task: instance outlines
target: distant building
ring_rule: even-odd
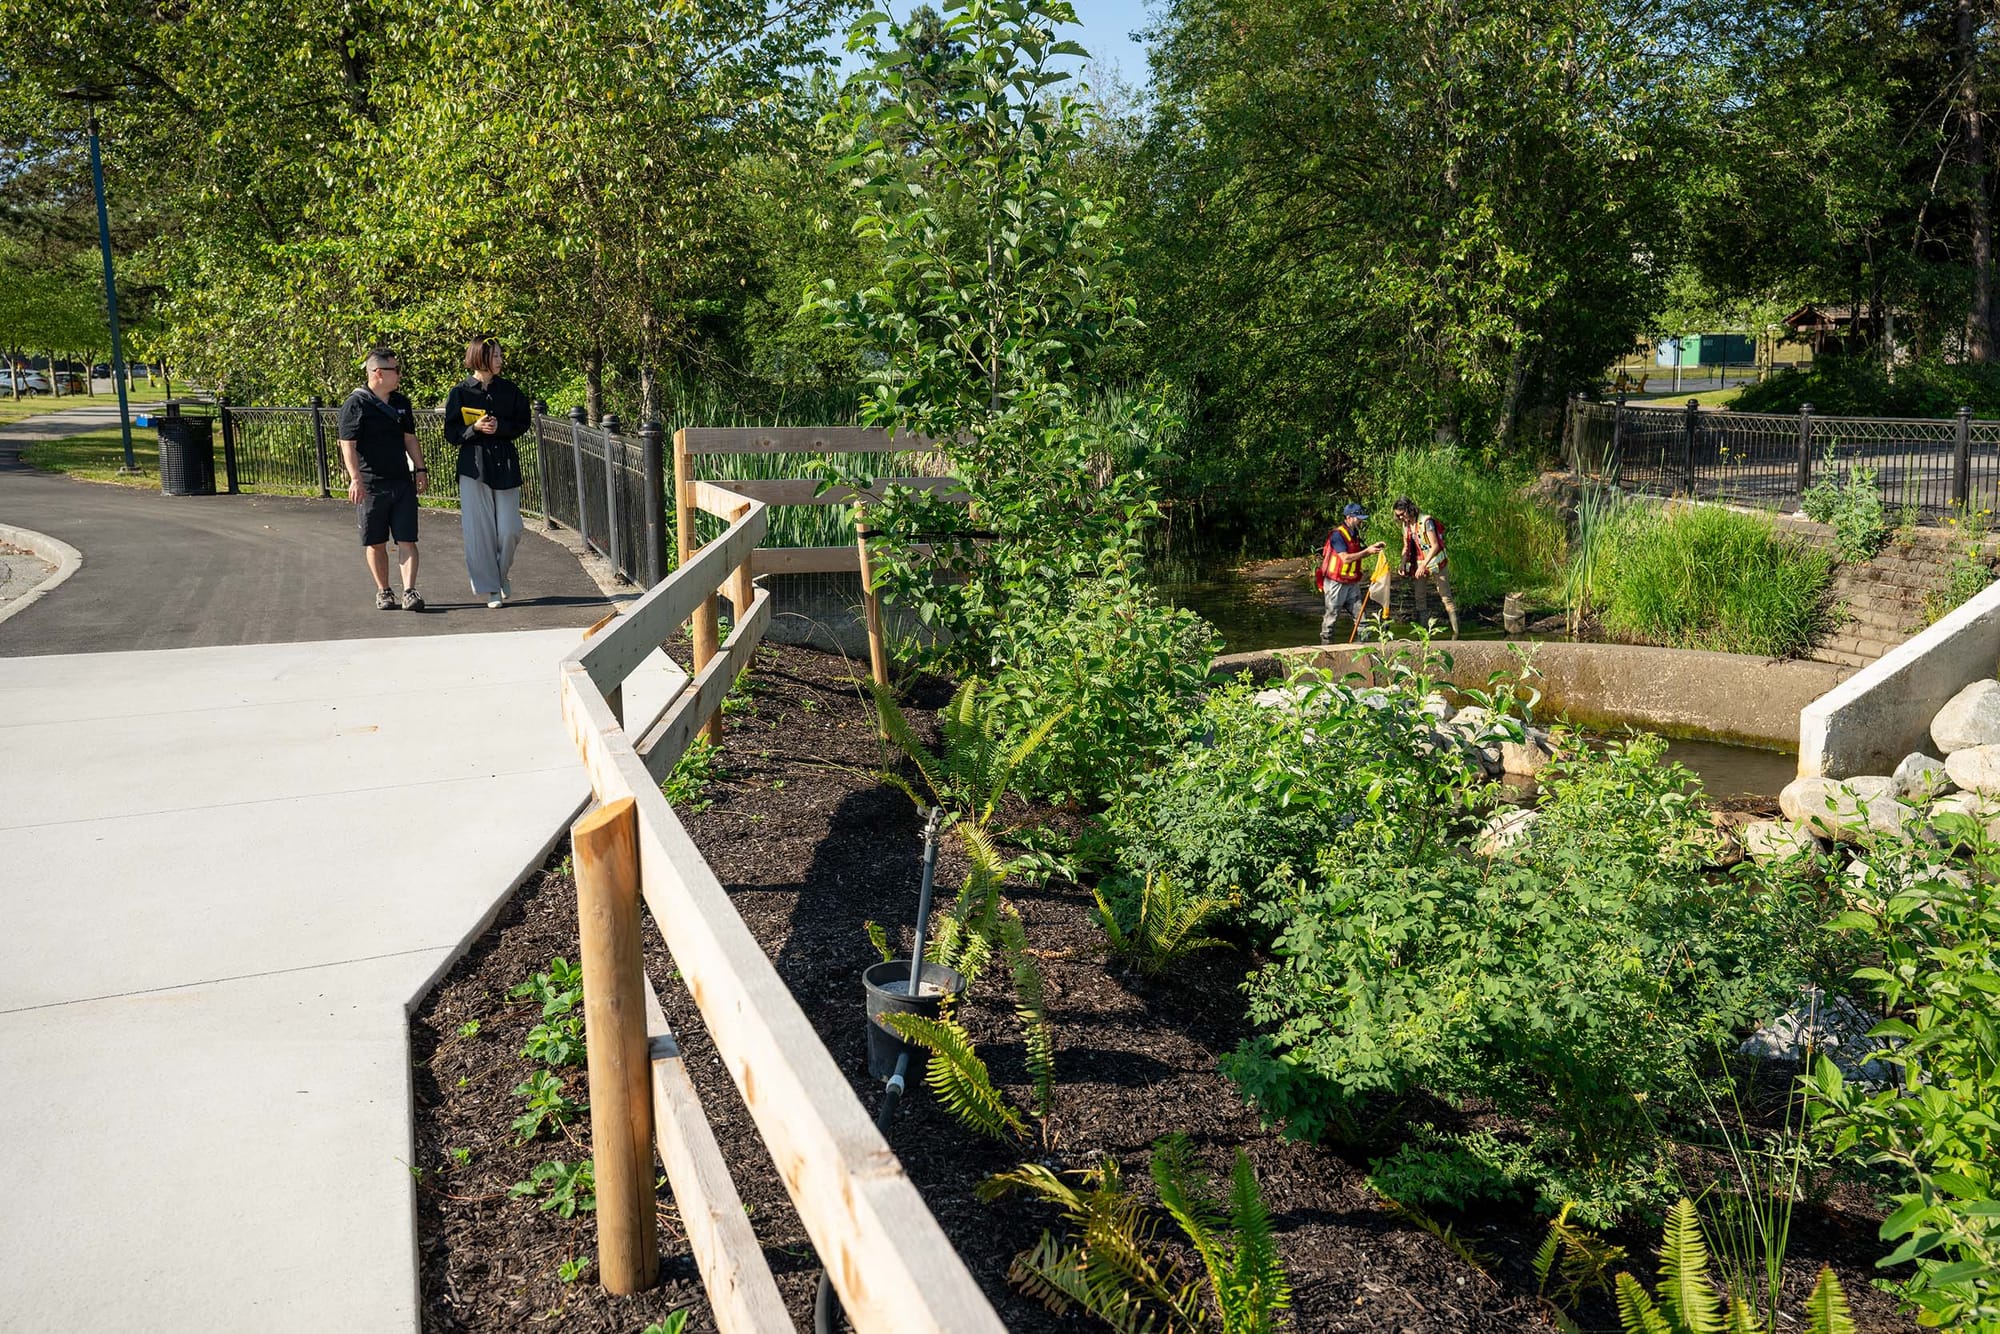
[[[1865,303],[1858,308],[1852,305],[1808,303],[1786,317],[1784,323],[1790,339],[1810,346],[1815,356],[1840,353],[1845,350],[1857,350],[1874,344],[1879,333],[1878,321],[1872,308]]]

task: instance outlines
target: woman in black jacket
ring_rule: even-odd
[[[497,340],[482,336],[467,343],[464,364],[470,375],[450,391],[445,404],[444,432],[447,442],[458,446],[457,463],[465,560],[473,593],[485,598],[488,608],[499,608],[512,591],[508,575],[523,528],[520,511],[521,467],[514,441],[531,426],[531,408],[522,390],[500,375],[504,354]]]

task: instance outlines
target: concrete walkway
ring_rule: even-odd
[[[374,1331],[415,1329],[418,1311],[407,1012],[562,833],[589,793],[559,713],[555,666],[606,606],[566,554],[545,541],[517,588],[565,587],[542,605],[425,616],[370,611],[346,505],[239,498],[193,503],[15,471],[0,472],[0,521],[59,534],[84,553],[77,575],[0,628],[0,909],[11,950],[0,980],[0,1064],[15,1095],[0,1229],[0,1330]],[[626,695],[636,719],[658,710],[676,681],[660,657]],[[433,543],[434,560],[463,582],[454,541]]]

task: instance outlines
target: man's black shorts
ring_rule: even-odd
[[[404,483],[391,486],[372,484],[358,506],[361,541],[364,547],[380,545],[393,538],[398,544],[415,544],[418,536],[418,500],[414,483]]]

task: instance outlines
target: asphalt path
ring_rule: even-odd
[[[542,629],[589,625],[612,607],[568,550],[529,527],[512,572],[515,598],[498,611],[473,598],[466,575],[457,513],[426,509],[421,516],[419,588],[429,605],[425,613],[378,612],[357,536],[354,508],[344,501],[264,496],[169,497],[144,489],[84,482],[31,470],[0,456],[0,521],[56,537],[83,552],[83,567],[54,593],[0,625],[0,657]]]

